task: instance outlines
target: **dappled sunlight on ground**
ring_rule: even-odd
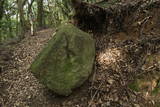
[[[118,57],[119,59],[121,55],[121,51],[116,48],[112,48],[114,49],[107,49],[99,54],[97,57],[99,63],[102,64],[107,65],[105,66],[115,63],[118,59]]]

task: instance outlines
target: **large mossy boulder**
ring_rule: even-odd
[[[64,95],[66,96],[70,94],[71,94],[72,90],[78,87],[83,84],[85,80],[87,80],[90,74],[91,74],[95,56],[95,46],[94,41],[90,35],[80,30],[74,26],[70,24],[66,24],[60,27],[59,27],[57,32],[49,42],[48,44],[37,57],[31,66],[31,71],[35,76],[37,78],[41,81],[40,82],[56,93],[60,95]]]

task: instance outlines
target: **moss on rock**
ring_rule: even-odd
[[[90,35],[80,30],[74,26],[70,24],[66,24],[59,27],[57,32],[55,36],[50,40],[48,44],[37,57],[31,66],[31,71],[40,81],[42,83],[50,89],[54,91],[56,93],[60,95],[64,95],[66,96],[70,94],[74,88],[79,87],[84,81],[88,79],[88,77],[91,73],[95,56],[95,50],[94,41]]]

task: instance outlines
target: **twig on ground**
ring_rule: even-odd
[[[99,90],[104,83],[105,82],[101,82],[101,83],[96,91],[91,99],[91,101],[89,103],[88,107],[91,107],[91,105],[96,96],[97,95]]]
[[[139,29],[139,37],[142,37],[143,33],[144,27],[149,20],[149,19],[153,17],[149,16],[145,18],[141,21],[139,23],[138,21]]]

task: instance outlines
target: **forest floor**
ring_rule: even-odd
[[[103,35],[94,35],[93,38],[95,39],[96,49],[96,55],[93,73],[90,77],[82,86],[77,89],[75,89],[71,95],[67,97],[58,96],[38,82],[38,81],[29,70],[30,65],[35,58],[47,43],[52,37],[55,30],[51,29],[45,29],[37,32],[35,36],[26,35],[26,38],[20,42],[16,43],[11,43],[5,46],[7,48],[0,46],[0,61],[0,107],[67,107],[159,107],[160,105],[160,59],[160,22],[154,19],[160,19],[160,16],[156,9],[150,12],[152,13],[146,13],[153,16],[150,20],[149,18],[141,30],[140,27],[134,26],[126,31]],[[139,81],[138,85],[141,85],[139,90],[137,89],[135,81]],[[147,18],[143,17],[139,16],[141,17],[137,21],[138,23]],[[156,94],[152,94],[153,90],[157,90]],[[136,16],[135,14],[132,16]]]
[[[30,65],[36,56],[41,50],[48,41],[52,37],[54,30],[50,29],[46,29],[38,32],[35,36],[28,36],[18,44],[12,44],[12,52],[9,53],[12,55],[9,65],[2,70],[0,74],[0,105],[3,107],[88,107],[86,106],[95,107],[128,107],[132,106],[139,107],[154,107],[155,100],[145,96],[144,97],[142,93],[133,91],[129,87],[130,82],[135,79],[136,72],[140,73],[139,68],[137,70],[137,62],[139,58],[140,51],[144,51],[142,45],[140,47],[139,42],[137,42],[137,37],[133,36],[129,37],[124,33],[118,33],[111,36],[95,36],[96,44],[96,54],[97,52],[94,70],[95,71],[89,79],[83,86],[75,90],[71,96],[65,97],[60,96],[56,95],[52,92],[39,83],[29,70]],[[159,65],[152,68],[154,72],[156,67],[156,70]]]

